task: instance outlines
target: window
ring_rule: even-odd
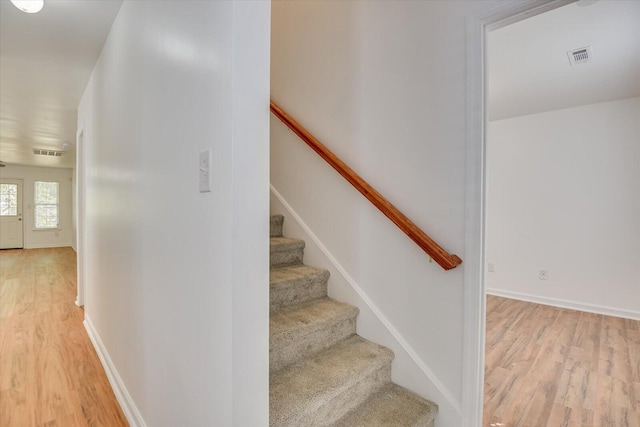
[[[17,198],[18,184],[4,184],[0,184],[0,216],[17,216]]]
[[[53,182],[35,181],[34,204],[35,208],[34,212],[36,229],[45,229],[58,228],[58,218],[59,182]]]

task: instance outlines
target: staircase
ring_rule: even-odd
[[[327,298],[327,281],[330,275],[327,271],[304,265],[303,260],[304,241],[282,237],[283,216],[275,215],[271,217],[270,266],[270,427],[334,426],[339,427],[433,427],[437,406],[412,392],[391,382],[391,365],[394,355],[389,349],[366,340],[356,334],[356,318],[359,312],[358,308]]]

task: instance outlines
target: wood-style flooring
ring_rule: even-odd
[[[484,426],[571,427],[640,427],[640,322],[631,320],[553,307],[492,296],[487,296],[486,364],[485,369]]]
[[[128,425],[114,395],[98,357],[83,326],[83,311],[75,305],[76,292],[76,254],[71,248],[0,250],[0,427],[55,427],[98,426],[119,427]]]

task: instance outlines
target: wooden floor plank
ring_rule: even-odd
[[[116,427],[128,425],[82,323],[84,317],[83,310],[75,306],[76,288],[76,255],[70,247],[26,250],[0,250],[0,427],[18,426],[32,427],[59,427],[93,426]]]
[[[483,426],[526,427],[640,427],[640,322],[631,320],[547,306],[487,295],[487,313],[484,415]]]

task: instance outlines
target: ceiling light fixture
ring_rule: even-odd
[[[44,4],[44,0],[11,0],[14,6],[24,12],[29,13],[36,13],[43,9]]]

